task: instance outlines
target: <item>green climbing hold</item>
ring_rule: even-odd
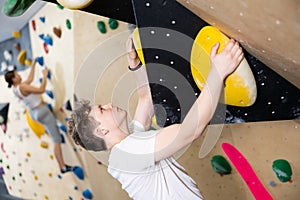
[[[19,173],[19,176],[22,177],[22,173]]]
[[[97,24],[98,29],[101,33],[105,34],[107,31],[106,30],[105,23],[102,21],[98,21]]]
[[[231,167],[228,162],[223,156],[219,155],[214,155],[211,161],[211,163],[212,167],[215,172],[221,174],[221,175],[226,174],[230,174],[232,169],[231,168]]]
[[[57,4],[57,7],[62,10],[65,8],[60,4]]]
[[[118,21],[114,19],[111,19],[111,17],[108,21],[109,27],[113,30],[117,29],[119,24],[118,25]]]
[[[281,159],[279,159],[274,161],[272,166],[273,170],[275,173],[278,179],[282,182],[286,182],[291,180],[292,172],[292,171],[291,167],[288,161]]]
[[[71,23],[69,19],[66,20],[66,25],[69,30],[71,29]]]
[[[13,175],[12,180],[15,181],[15,177]]]
[[[14,17],[22,15],[35,1],[36,0],[6,0],[2,8],[2,12],[6,15],[12,17]]]

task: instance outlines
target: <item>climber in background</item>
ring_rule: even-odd
[[[43,78],[40,87],[36,87],[31,85],[34,78],[36,59],[35,59],[31,67],[27,80],[22,82],[22,78],[15,70],[9,71],[5,74],[5,79],[8,84],[9,89],[13,86],[13,94],[17,97],[26,105],[29,110],[30,115],[33,120],[40,122],[44,126],[46,130],[51,136],[52,140],[54,143],[54,154],[59,166],[61,173],[65,173],[71,171],[72,171],[72,167],[65,164],[63,158],[61,146],[62,140],[59,130],[56,123],[56,120],[53,114],[50,110],[47,104],[43,102],[39,95],[45,92],[48,70],[46,69],[43,70]]]

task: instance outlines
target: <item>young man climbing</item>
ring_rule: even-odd
[[[219,43],[212,47],[210,57],[212,67],[203,90],[181,124],[174,124],[159,130],[149,130],[154,112],[149,85],[145,68],[140,66],[140,61],[135,50],[133,49],[132,38],[128,38],[127,45],[129,68],[136,75],[138,86],[137,90],[139,98],[134,118],[128,126],[127,121],[127,112],[113,104],[89,106],[88,102],[82,102],[80,108],[74,111],[69,122],[69,131],[76,143],[88,150],[96,151],[111,150],[109,158],[108,172],[122,184],[122,188],[127,191],[130,197],[134,199],[148,200],[166,200],[187,199],[191,200],[203,198],[194,180],[186,173],[184,169],[172,156],[181,149],[191,143],[200,136],[210,121],[216,109],[225,79],[230,74],[237,68],[243,57],[243,53],[241,48],[237,42],[230,40],[222,52],[218,53]]]

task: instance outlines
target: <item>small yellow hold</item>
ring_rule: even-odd
[[[26,50],[22,50],[19,54],[17,59],[20,64],[20,65],[24,66],[25,64],[26,54]]]
[[[49,156],[52,161],[53,159],[54,158],[52,154],[49,155],[51,156]]]
[[[30,59],[25,59],[25,65],[30,66],[32,65],[32,63]]]
[[[136,28],[133,33],[133,42],[139,58],[140,58],[140,60],[145,67],[145,61],[142,48],[140,37],[139,33],[137,28]]]
[[[48,176],[51,177],[52,177],[52,173],[48,173]]]
[[[47,200],[50,198],[46,195],[43,197]]]
[[[38,176],[36,174],[34,177],[34,180],[38,180]]]
[[[31,155],[28,151],[26,154],[27,157],[31,157]]]
[[[40,146],[41,147],[47,149],[48,147],[48,143],[44,141],[41,141]]]
[[[15,38],[20,38],[21,36],[21,32],[17,31],[16,31],[12,33],[12,36]]]

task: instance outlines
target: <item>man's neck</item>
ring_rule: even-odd
[[[117,129],[115,133],[113,133],[114,137],[112,141],[111,142],[110,147],[108,147],[108,149],[112,149],[114,146],[118,144],[123,140],[129,135],[129,131],[127,123],[122,126],[120,126],[118,130]]]

